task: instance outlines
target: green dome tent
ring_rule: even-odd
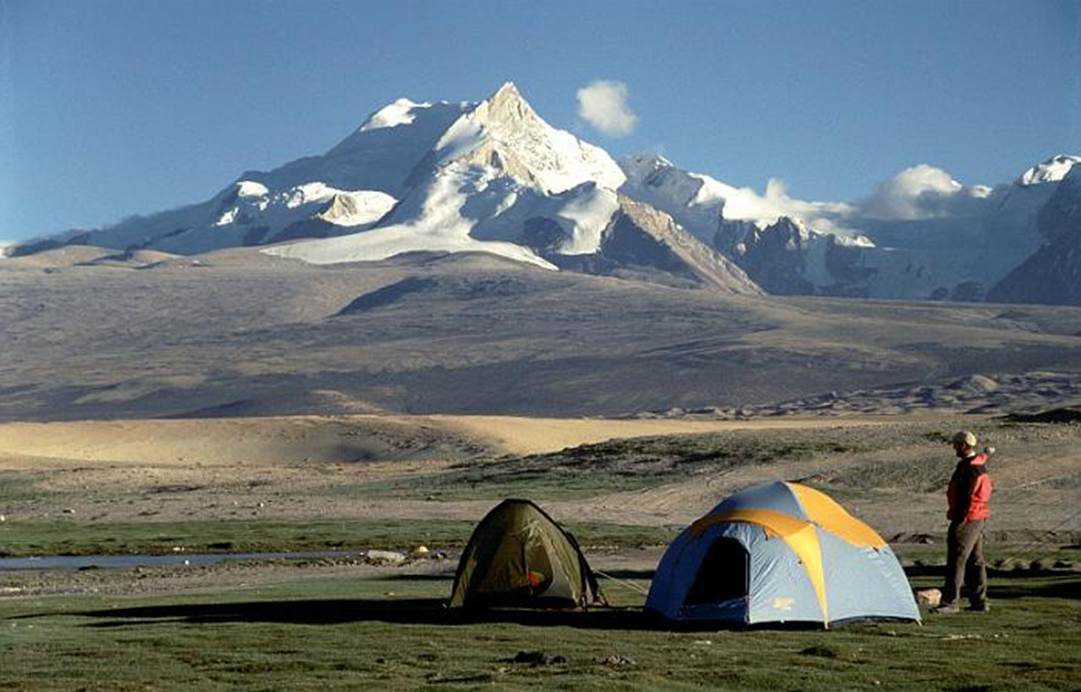
[[[528,500],[507,499],[491,510],[479,523],[460,559],[450,601],[450,607],[584,607],[603,602],[596,580],[575,539],[534,503]]]

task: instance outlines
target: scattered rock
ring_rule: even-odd
[[[939,606],[941,602],[941,591],[938,589],[931,588],[933,589],[923,589],[916,592],[916,598],[919,605],[926,608],[934,608]]]
[[[636,665],[636,660],[632,657],[620,655],[612,655],[600,660],[599,663],[611,668],[617,668],[628,667]]]
[[[368,564],[385,565],[402,565],[407,559],[406,555],[397,551],[371,550],[367,552],[365,559]]]

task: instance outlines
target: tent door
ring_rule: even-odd
[[[748,552],[740,542],[731,538],[724,537],[716,539],[710,547],[700,566],[694,582],[685,600],[685,605],[695,605],[722,602],[747,596],[749,592],[750,573]]]

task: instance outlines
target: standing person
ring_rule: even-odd
[[[952,443],[959,460],[950,480],[947,492],[949,526],[947,544],[948,553],[945,581],[938,613],[956,613],[959,609],[960,593],[962,582],[967,587],[971,610],[988,612],[986,565],[983,554],[984,523],[989,516],[988,502],[992,493],[992,482],[985,468],[989,455],[976,453],[977,437],[970,431],[960,431],[953,436]]]

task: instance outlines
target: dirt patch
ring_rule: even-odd
[[[736,490],[769,480],[802,480],[821,488],[885,535],[914,534],[939,535],[944,529],[944,488],[955,461],[946,441],[956,428],[970,428],[999,450],[989,466],[996,485],[991,524],[1000,531],[1050,530],[1071,516],[1079,481],[1081,428],[982,419],[868,418],[725,421],[621,421],[432,416],[343,417],[94,422],[0,425],[0,510],[9,528],[24,521],[42,525],[224,521],[304,523],[337,519],[371,521],[477,521],[504,496],[535,497],[560,521],[660,528],[687,524]],[[533,456],[508,455],[508,450],[546,450]]]

